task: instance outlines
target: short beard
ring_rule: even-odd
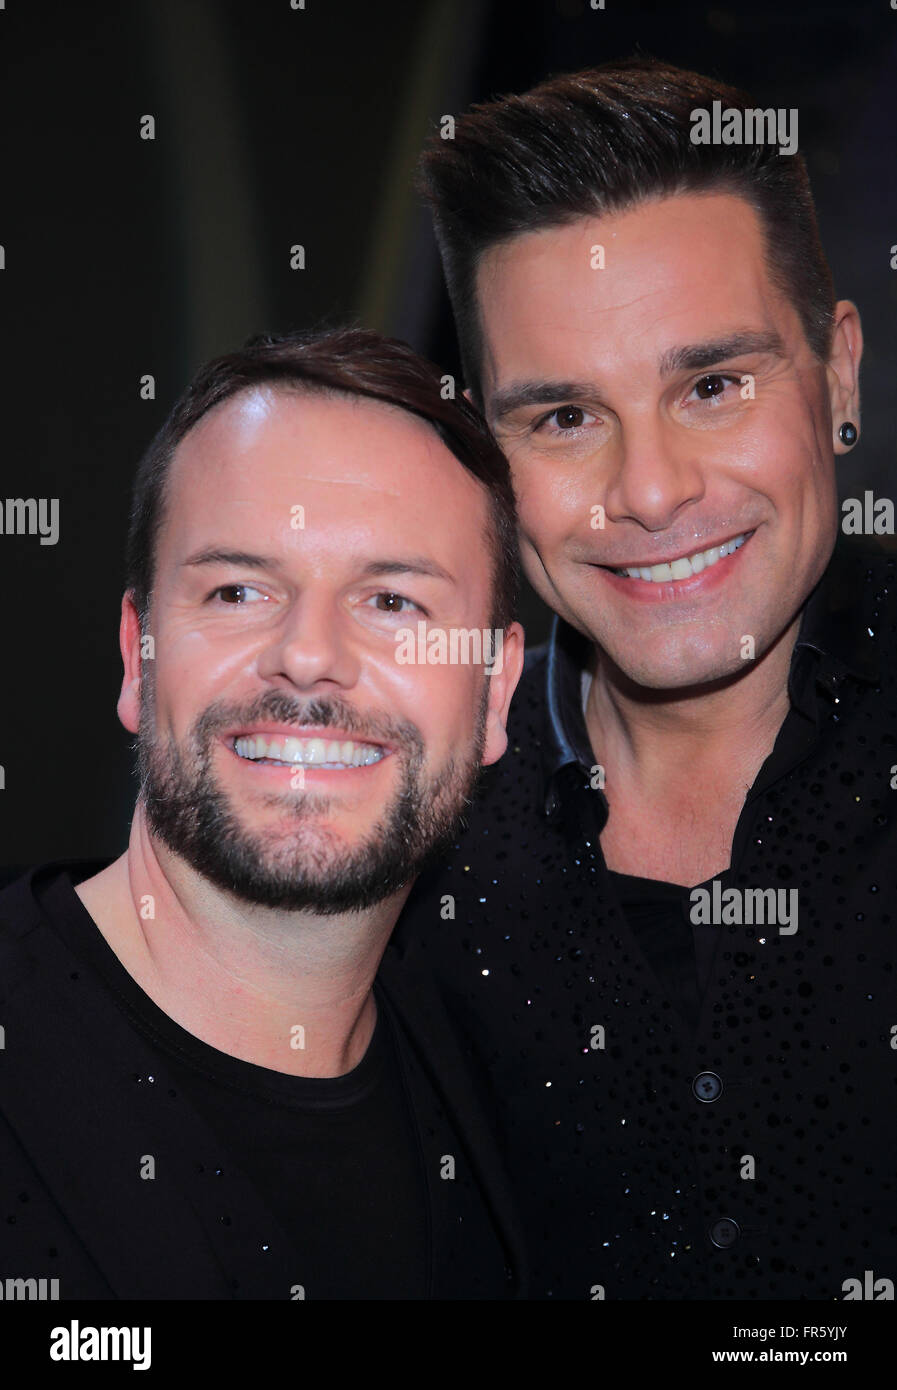
[[[477,783],[484,744],[488,681],[480,706],[475,733],[467,755],[461,760],[450,758],[442,771],[428,781],[422,777],[425,752],[420,732],[411,721],[364,717],[338,699],[302,701],[281,692],[267,691],[244,707],[213,702],[193,724],[183,752],[171,737],[165,745],[156,739],[153,681],[145,666],[137,747],[141,795],[150,831],[205,879],[243,902],[275,909],[331,915],[368,909],[401,889],[447,850],[458,830]],[[211,758],[221,730],[268,720],[293,726],[335,727],[373,742],[392,742],[401,768],[401,785],[364,842],[348,848],[333,831],[314,826],[314,818],[330,811],[334,799],[304,790],[267,795],[264,801],[283,810],[278,829],[257,835],[246,830],[225,793],[215,782]]]

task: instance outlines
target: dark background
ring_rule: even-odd
[[[858,301],[866,327],[863,439],[841,469],[842,497],[868,489],[893,498],[895,341],[893,328],[897,272],[890,269],[890,246],[897,242],[897,184],[894,173],[897,90],[897,14],[887,1],[835,4],[752,2],[736,6],[607,0],[603,12],[584,0],[351,0],[307,0],[299,11],[286,0],[130,0],[129,4],[7,2],[0,10],[0,112],[5,148],[0,211],[2,359],[2,496],[60,498],[60,540],[54,548],[28,536],[0,536],[3,641],[0,716],[0,865],[20,866],[55,858],[112,856],[125,847],[134,791],[129,742],[114,713],[121,675],[117,634],[129,485],[138,457],[196,366],[255,332],[353,319],[403,338],[457,374],[453,335],[429,223],[409,185],[416,153],[441,116],[503,91],[522,90],[544,76],[641,51],[744,85],[759,106],[798,107],[800,147],[807,158],[838,293]],[[545,635],[545,612],[529,594],[521,614],[531,640]],[[140,400],[139,378],[155,376],[156,400]],[[155,116],[156,140],[140,140],[140,118]],[[290,270],[292,244],[306,249],[306,270]]]

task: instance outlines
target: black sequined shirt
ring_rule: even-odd
[[[804,609],[789,674],[790,711],[744,802],[717,895],[736,889],[715,923],[690,927],[686,889],[633,882],[607,871],[599,845],[610,802],[588,775],[601,758],[590,748],[582,707],[585,642],[559,620],[548,643],[531,651],[510,712],[508,753],[484,773],[466,828],[439,869],[419,879],[399,925],[401,937],[430,961],[489,1070],[507,1136],[531,1258],[531,1297],[546,1299],[841,1299],[866,1270],[897,1284],[897,989],[897,662],[894,558],[839,549]],[[679,927],[672,943],[658,928],[675,918]]]

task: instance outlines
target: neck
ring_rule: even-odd
[[[409,887],[367,910],[326,916],[310,911],[282,911],[245,903],[210,883],[150,834],[141,805],[137,806],[128,851],[110,867],[76,887],[77,893],[116,955],[141,988],[177,1023],[208,1044],[238,1058],[287,1074],[324,1077],[341,1075],[358,1065],[369,1043],[377,1014],[371,984]]]
[[[636,686],[598,652],[594,657],[594,676],[587,700],[586,723],[592,746],[599,761],[609,760],[615,767],[615,776],[657,793],[670,786],[686,787],[697,784],[703,774],[730,782],[748,778],[748,787],[771,749],[789,707],[788,680],[791,657],[799,628],[799,617],[747,672],[705,685],[671,690],[657,690]]]

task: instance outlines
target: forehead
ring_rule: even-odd
[[[212,531],[236,541],[246,532],[263,533],[273,540],[289,531],[293,506],[303,506],[306,520],[302,538],[306,548],[333,530],[362,533],[376,527],[416,528],[419,539],[439,544],[447,531],[477,535],[470,518],[481,518],[485,528],[488,503],[484,487],[464,468],[426,421],[388,404],[368,399],[262,386],[243,391],[210,411],[180,444],[170,465],[161,548],[189,546]]]
[[[785,338],[800,325],[795,311],[769,281],[763,225],[756,211],[740,196],[718,194],[685,194],[646,202],[622,213],[578,220],[566,226],[524,234],[484,252],[476,276],[487,367],[502,374],[521,368],[543,352],[574,357],[586,350],[598,361],[655,357],[666,348],[734,329],[777,327]]]

